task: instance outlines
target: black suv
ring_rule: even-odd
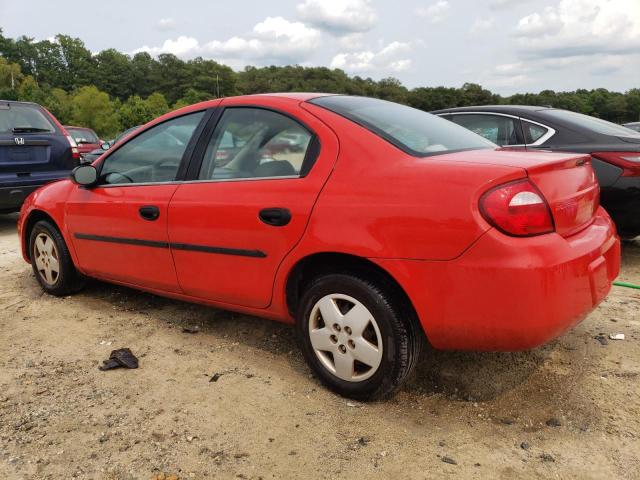
[[[18,211],[27,195],[40,186],[68,176],[73,168],[78,165],[79,155],[76,144],[52,114],[39,105],[32,103],[0,100],[0,213],[8,213]]]
[[[620,236],[625,239],[632,239],[640,234],[640,134],[630,129],[597,118],[565,110],[546,107],[499,105],[453,108],[430,112],[467,128],[504,147],[527,149],[536,149],[589,154],[601,188],[601,203],[615,221]]]

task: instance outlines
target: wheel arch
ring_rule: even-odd
[[[24,224],[24,227],[22,233],[22,243],[24,250],[24,254],[25,258],[31,261],[29,243],[31,232],[33,228],[38,221],[45,220],[50,222],[61,232],[60,227],[52,216],[42,210],[37,209],[33,209],[29,214]]]
[[[366,258],[350,254],[334,252],[322,252],[308,255],[298,260],[290,271],[286,281],[285,292],[287,311],[295,319],[295,310],[305,288],[313,279],[325,274],[338,273],[361,275],[367,278],[372,278],[384,288],[388,288],[403,310],[406,316],[416,330],[425,333],[422,327],[416,310],[411,300],[399,282],[386,270],[372,261]]]

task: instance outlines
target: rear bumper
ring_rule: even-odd
[[[18,211],[27,196],[40,187],[47,184],[68,177],[71,171],[56,171],[54,172],[36,172],[24,177],[18,177],[14,175],[4,174],[0,175],[0,212]]]
[[[401,284],[411,299],[427,336],[434,347],[442,349],[509,351],[529,349],[545,343],[561,334],[578,323],[606,297],[620,268],[620,243],[611,220],[604,210],[600,209],[594,223],[584,230],[568,238],[553,234],[529,238],[515,238],[490,230],[459,258],[445,262],[402,260],[374,260],[393,275]]]

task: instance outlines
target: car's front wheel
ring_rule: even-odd
[[[55,226],[47,220],[41,220],[36,223],[31,231],[29,244],[30,248],[30,257],[33,271],[42,288],[49,294],[61,296],[76,292],[84,285],[84,279],[76,270],[63,237]]]
[[[344,396],[361,400],[384,398],[394,392],[409,374],[419,354],[421,341],[399,300],[375,282],[347,274],[329,274],[315,279],[304,292],[298,309],[297,320],[298,336],[304,356],[313,371],[326,386]]]

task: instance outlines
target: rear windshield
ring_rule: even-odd
[[[87,143],[94,144],[99,143],[99,140],[97,136],[93,131],[89,129],[73,128],[66,127],[67,132],[71,135],[77,144]]]
[[[56,128],[51,121],[41,109],[34,105],[12,104],[0,103],[0,134],[40,133],[48,133],[55,132]]]
[[[478,149],[497,148],[493,143],[459,125],[420,110],[395,103],[366,97],[342,96],[327,96],[310,100],[310,102],[334,112],[368,129],[409,154],[422,157],[438,154],[458,151]]]
[[[628,128],[600,119],[586,115],[566,110],[553,109],[550,109],[539,112],[591,131],[597,133],[605,135],[628,137],[638,137],[638,133],[634,132]]]

